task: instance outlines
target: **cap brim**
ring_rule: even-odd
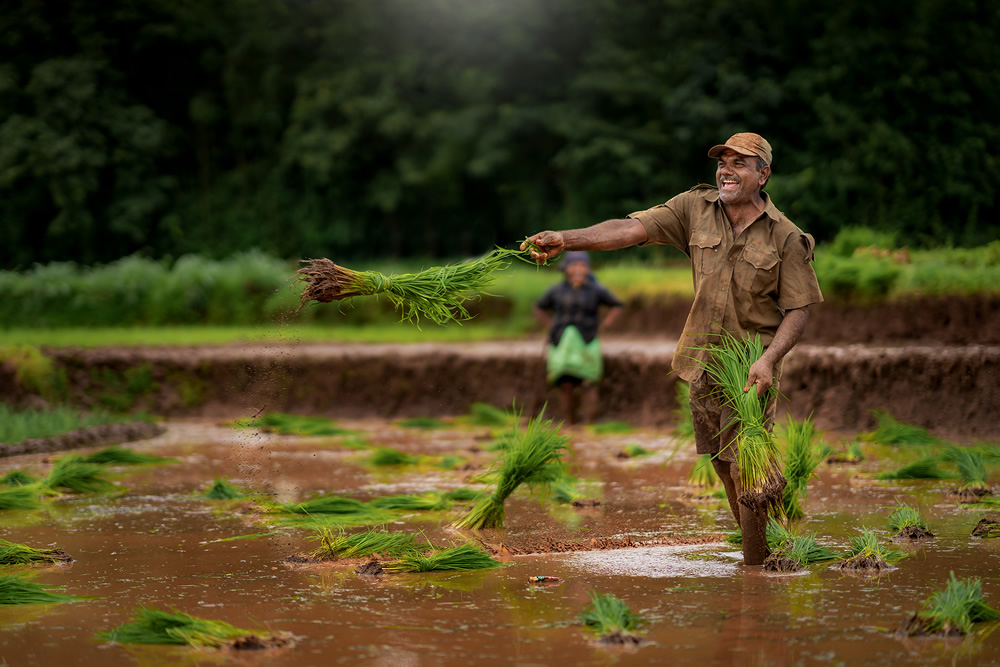
[[[757,156],[756,153],[740,149],[736,147],[723,144],[714,146],[707,153],[708,157],[714,158],[718,158],[725,150],[729,149],[746,156]]]

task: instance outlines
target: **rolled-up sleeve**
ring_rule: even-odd
[[[803,233],[795,233],[788,236],[783,250],[780,271],[778,293],[778,305],[784,310],[800,308],[824,301],[812,263],[814,256],[815,241],[811,235]]]

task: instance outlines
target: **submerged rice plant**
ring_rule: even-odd
[[[544,420],[544,408],[539,415],[530,419],[522,432],[513,426],[510,438],[511,445],[491,467],[489,472],[497,477],[495,488],[491,496],[480,501],[466,514],[455,522],[455,526],[461,528],[501,528],[504,521],[504,502],[522,484],[548,485],[563,475],[564,470],[561,457],[567,449],[568,437],[561,435],[558,425],[553,425],[551,420]]]
[[[99,633],[98,638],[102,640],[124,644],[167,644],[217,648],[226,645],[239,638],[259,633],[249,630],[238,628],[224,622],[195,617],[185,613],[175,611],[167,612],[155,608],[142,606],[135,614],[132,621],[121,625],[110,631]]]
[[[3,477],[0,477],[0,485],[15,486],[26,486],[34,483],[39,480],[22,469],[9,470]]]
[[[825,458],[826,452],[816,444],[816,430],[813,422],[809,417],[800,422],[795,420],[789,415],[784,433],[787,444],[784,455],[784,473],[787,483],[782,493],[782,503],[785,516],[790,519],[798,519],[806,516],[802,505],[806,498],[808,481],[815,475],[815,470]]]
[[[849,570],[881,570],[906,557],[905,553],[891,549],[880,541],[873,531],[864,527],[860,536],[850,538],[850,548],[838,567]]]
[[[201,495],[206,498],[216,500],[225,500],[243,498],[251,495],[249,492],[235,485],[220,477],[216,477],[213,482]]]
[[[44,483],[48,487],[54,490],[59,489],[66,489],[74,493],[102,493],[120,489],[120,488],[102,476],[104,469],[101,465],[86,462],[82,456],[77,454],[71,454],[59,458],[54,465]]]
[[[135,464],[166,463],[177,462],[172,458],[155,456],[116,446],[112,446],[87,455],[82,458],[82,462],[97,464]]]
[[[433,511],[447,509],[451,504],[448,498],[439,493],[432,492],[419,495],[410,495],[402,494],[378,497],[369,502],[372,506],[384,509],[397,510]]]
[[[952,572],[944,590],[937,591],[927,598],[921,610],[904,625],[902,632],[908,635],[966,635],[972,632],[974,623],[1000,620],[1000,612],[990,607],[983,599],[981,580],[975,577],[958,580]]]
[[[422,572],[444,570],[453,570],[460,571],[490,569],[502,566],[501,562],[495,560],[479,547],[471,543],[467,543],[432,553],[426,556],[419,554],[409,554],[396,559],[392,559],[384,562],[382,567],[385,571],[394,573],[405,572]]]
[[[931,456],[903,466],[895,471],[888,471],[876,474],[876,479],[885,480],[920,479],[948,479],[955,476],[950,473],[940,469],[938,466],[940,458],[936,456]]]
[[[32,576],[25,574],[1,574],[0,579],[0,606],[6,606],[32,604],[47,604],[69,602],[85,599],[85,598],[57,592],[62,587],[40,584],[32,580]]]
[[[888,517],[888,529],[892,532],[894,537],[934,537],[929,531],[929,526],[922,518],[917,509],[905,503],[900,503]]]
[[[716,472],[712,463],[712,456],[709,454],[703,454],[697,458],[687,478],[687,484],[692,487],[708,489],[715,488],[721,485],[721,480]]]
[[[311,556],[322,559],[355,558],[360,557],[380,556],[384,558],[396,558],[408,555],[419,554],[430,549],[430,545],[426,543],[418,543],[413,535],[395,532],[387,532],[380,530],[369,530],[348,535],[342,530],[334,531],[331,527],[321,526],[316,528],[316,534],[312,539],[320,540],[321,546],[311,552]]]
[[[643,618],[633,613],[622,600],[611,594],[599,594],[595,591],[590,591],[590,605],[580,615],[581,621],[599,637],[611,635],[631,635],[642,625],[646,622]]]
[[[675,383],[676,389],[676,398],[678,406],[674,411],[676,419],[676,424],[674,428],[674,435],[678,438],[685,441],[690,441],[694,440],[694,431],[692,417],[690,409],[690,384],[684,381],[678,381]]]
[[[371,271],[356,271],[337,265],[327,258],[303,260],[305,266],[297,271],[297,278],[306,285],[300,294],[299,310],[311,301],[327,303],[359,296],[384,295],[401,314],[401,319],[418,325],[421,316],[441,325],[471,318],[464,304],[470,293],[481,292],[493,282],[495,272],[507,268],[514,257],[528,260],[524,251],[497,248],[486,255],[466,262],[427,269],[417,273],[389,275]]]
[[[892,445],[936,445],[945,444],[942,440],[930,434],[925,428],[918,426],[897,421],[889,412],[874,410],[872,412],[878,422],[875,430],[861,435],[862,440]]]
[[[41,503],[39,499],[40,489],[36,486],[26,486],[6,488],[0,488],[0,510],[29,510],[41,507]]]
[[[73,559],[61,549],[40,549],[24,544],[9,541],[5,539],[0,539],[0,565],[16,565],[38,563],[46,563],[69,562]]]

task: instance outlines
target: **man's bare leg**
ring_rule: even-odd
[[[584,423],[592,423],[596,418],[599,405],[598,389],[596,384],[586,381],[581,385],[581,407],[582,419]]]
[[[567,425],[572,425],[576,423],[574,411],[574,384],[571,382],[564,382],[559,384],[560,404],[564,420]]]

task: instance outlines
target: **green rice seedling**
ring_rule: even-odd
[[[495,560],[479,547],[471,543],[467,543],[435,552],[425,556],[420,554],[411,554],[388,560],[383,563],[384,570],[391,573],[410,572],[422,572],[444,570],[464,571],[490,569],[502,566],[501,562]]]
[[[289,435],[309,437],[347,435],[355,434],[354,430],[343,428],[330,418],[315,416],[294,415],[280,412],[270,412],[254,419],[250,419],[245,422],[247,426],[282,435]]]
[[[981,453],[985,461],[992,464],[1000,463],[1000,445],[980,442],[975,446],[975,450]]]
[[[487,426],[504,427],[509,426],[513,418],[511,414],[490,404],[482,402],[473,402],[470,406],[469,411],[469,415],[464,419],[469,423],[480,426]]]
[[[800,422],[795,420],[789,415],[784,433],[786,444],[784,455],[784,473],[787,483],[782,494],[782,503],[785,516],[789,519],[801,519],[806,515],[802,506],[806,497],[808,481],[815,475],[815,470],[824,459],[826,452],[816,444],[816,430],[813,422],[809,417]]]
[[[458,488],[445,493],[444,497],[453,502],[466,502],[478,500],[488,495],[482,491],[473,489],[463,488]]]
[[[0,539],[0,565],[17,565],[39,563],[48,563],[69,562],[73,560],[66,552],[60,549],[40,549],[24,544],[12,542],[5,539]]]
[[[864,527],[860,536],[850,538],[850,548],[847,554],[842,557],[842,562],[837,566],[843,570],[872,570],[879,571],[904,558],[907,554],[892,549],[881,543],[873,531]]]
[[[227,500],[248,497],[250,493],[220,477],[216,477],[213,482],[201,495],[205,498],[215,500]]]
[[[590,591],[590,605],[580,614],[580,618],[584,625],[588,628],[597,636],[602,638],[609,637],[623,638],[627,636],[634,636],[634,632],[646,622],[642,617],[634,614],[622,600],[611,594],[599,594],[595,591]]]
[[[975,501],[982,497],[993,494],[988,482],[988,476],[983,455],[980,451],[970,448],[949,446],[942,457],[955,465],[958,471],[959,477],[962,482],[956,492],[962,500],[970,500]]]
[[[446,470],[454,470],[464,463],[465,460],[461,457],[453,455],[446,455],[438,457],[420,457],[432,461],[434,466]]]
[[[283,511],[298,514],[364,514],[370,511],[370,505],[356,499],[337,496],[319,496],[308,500],[297,503],[284,504],[279,506]]]
[[[637,443],[629,443],[624,446],[619,456],[623,458],[634,458],[651,454],[652,452],[644,448]]]
[[[846,452],[833,453],[827,457],[827,463],[848,463],[852,464],[859,463],[865,460],[865,456],[858,441],[851,441],[848,445]]]
[[[794,536],[791,531],[778,521],[773,518],[770,518],[766,527],[766,539],[769,551],[776,551],[792,540]],[[724,539],[726,543],[738,546],[742,546],[742,533],[739,527],[735,530],[727,534]]]
[[[776,547],[764,562],[764,569],[773,571],[786,572],[797,571],[811,564],[835,560],[839,555],[828,547],[820,545],[816,542],[815,535],[795,535]]]
[[[0,606],[24,605],[29,604],[48,604],[78,601],[86,598],[55,592],[63,587],[42,584],[32,581],[31,575],[21,574],[1,574],[0,579]]]
[[[15,486],[27,486],[33,484],[39,480],[22,469],[15,469],[10,471],[9,471],[2,477],[0,477],[0,485]]]
[[[412,274],[385,275],[377,272],[356,271],[339,266],[326,258],[303,260],[305,266],[297,271],[297,278],[306,285],[300,294],[299,311],[312,300],[324,303],[361,296],[384,295],[401,314],[401,319],[418,325],[421,316],[441,325],[470,319],[470,315],[464,304],[473,292],[481,292],[493,282],[495,272],[507,268],[514,257],[529,261],[523,251],[498,248],[483,256],[470,261],[428,269]]]
[[[166,644],[216,648],[231,644],[237,639],[251,635],[261,635],[255,631],[238,628],[224,622],[195,617],[178,611],[168,612],[150,607],[141,606],[130,623],[123,624],[110,631],[99,633],[98,639],[123,644]]]
[[[952,572],[944,590],[936,591],[926,599],[921,610],[904,623],[900,630],[901,634],[910,635],[940,635],[945,636],[970,634],[975,623],[1000,620],[1000,611],[991,608],[983,598],[981,580],[975,577],[958,580]]]
[[[66,489],[74,493],[103,493],[119,489],[120,488],[102,476],[104,469],[101,465],[87,462],[78,453],[59,457],[43,484],[53,490]]]
[[[900,503],[888,517],[888,528],[893,534],[893,538],[904,538],[915,539],[935,536],[929,531],[929,526],[922,518],[917,509],[904,503]]]
[[[721,485],[721,480],[716,472],[712,463],[712,456],[709,454],[703,454],[697,458],[687,478],[687,484],[695,488],[708,489],[715,488]]]
[[[380,466],[413,465],[418,463],[419,457],[412,456],[390,447],[380,447],[375,450],[371,456],[370,461],[371,465]]]
[[[607,434],[627,434],[636,431],[635,427],[628,423],[623,421],[611,421],[593,425],[589,428],[593,433],[602,435]]]
[[[0,488],[0,510],[29,510],[41,507],[41,503],[39,497],[41,490],[38,486],[27,486],[7,488]]]
[[[704,370],[720,388],[724,398],[733,410],[732,424],[736,424],[737,460],[743,491],[739,502],[751,507],[781,512],[783,480],[778,461],[779,453],[776,442],[767,424],[766,407],[768,401],[776,398],[773,386],[765,396],[758,396],[757,390],[744,391],[750,368],[763,354],[764,348],[759,335],[741,340],[723,331],[719,344],[708,347],[712,353],[710,361],[704,363]]]
[[[83,457],[82,461],[87,463],[111,465],[118,464],[126,465],[131,464],[174,463],[176,459],[151,455],[116,446],[112,446],[92,453]]]
[[[577,502],[584,498],[584,494],[579,489],[580,480],[567,473],[550,483],[549,487],[552,499],[557,503],[570,504]]]
[[[407,495],[403,494],[378,497],[370,501],[371,505],[382,509],[412,511],[430,511],[447,509],[451,504],[448,498],[442,494],[433,492],[420,495]]]
[[[674,411],[676,419],[676,424],[674,428],[674,435],[679,439],[686,441],[694,441],[694,430],[690,406],[690,384],[684,381],[678,381],[675,383],[676,389],[676,398],[678,406]]]
[[[450,424],[439,419],[431,417],[414,417],[398,420],[396,424],[405,428],[424,429],[428,430],[437,429],[450,428]]]
[[[888,471],[877,474],[875,479],[886,480],[925,479],[947,479],[955,477],[950,473],[940,469],[938,466],[940,458],[936,456],[931,456],[903,466],[895,471]]]
[[[873,409],[872,413],[878,422],[875,430],[861,435],[861,439],[872,442],[893,445],[937,445],[944,444],[944,441],[932,435],[923,427],[900,422],[887,412]]]
[[[561,435],[559,425],[553,425],[551,420],[544,420],[544,408],[539,415],[530,419],[522,432],[514,426],[510,437],[511,445],[491,467],[489,472],[496,475],[496,486],[491,496],[480,501],[466,514],[455,522],[455,526],[461,528],[502,528],[504,520],[504,502],[521,484],[538,485],[550,484],[562,476],[564,470],[561,457],[567,450],[568,437]]]
[[[311,556],[318,559],[331,559],[379,556],[383,558],[397,558],[408,555],[420,554],[430,549],[430,545],[426,543],[418,543],[413,535],[403,533],[378,530],[369,530],[348,535],[341,529],[336,531],[329,526],[318,526],[312,539],[320,540],[320,547],[310,552]]]

